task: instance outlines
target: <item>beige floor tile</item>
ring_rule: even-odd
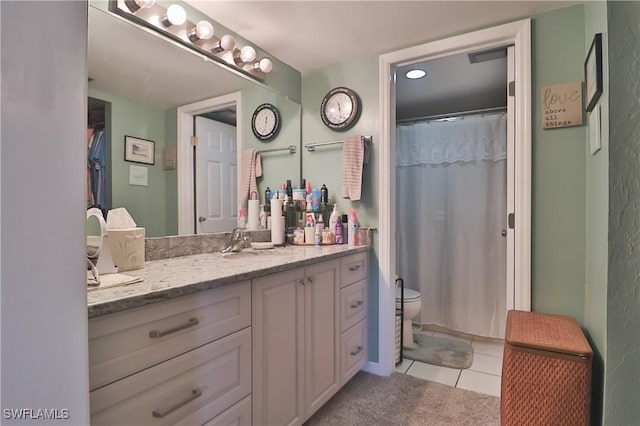
[[[502,358],[486,355],[479,353],[473,353],[473,363],[469,369],[475,371],[494,375],[501,376],[502,368]]]
[[[474,349],[474,353],[478,353],[498,357],[503,357],[504,344],[495,342],[485,341],[474,339],[472,345]]]
[[[407,374],[416,377],[451,386],[455,386],[460,374],[460,370],[423,363],[415,360],[406,373]]]
[[[406,373],[414,361],[405,358],[402,362],[395,367],[395,371],[401,373]]]
[[[501,378],[497,376],[466,369],[468,370],[462,370],[456,387],[459,388],[499,397],[500,395]]]

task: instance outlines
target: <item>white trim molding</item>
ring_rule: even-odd
[[[193,117],[211,111],[224,108],[235,104],[237,117],[236,132],[238,146],[241,146],[242,137],[241,100],[241,92],[235,92],[230,94],[177,107],[177,189],[178,211],[178,235],[187,235],[196,233],[194,226],[194,183],[193,178],[194,174],[193,151],[191,140],[194,133]],[[237,149],[237,164],[240,164],[241,149]],[[241,181],[238,176],[237,182]]]
[[[380,139],[378,160],[379,174],[379,290],[379,353],[378,368],[368,367],[383,375],[390,375],[394,368],[395,330],[395,215],[393,211],[396,204],[395,195],[395,67],[422,61],[472,51],[514,45],[515,53],[515,109],[516,131],[515,174],[516,187],[515,192],[515,284],[514,309],[530,311],[531,305],[531,98],[531,21],[526,19],[515,22],[420,45],[381,55],[379,59],[379,129]]]

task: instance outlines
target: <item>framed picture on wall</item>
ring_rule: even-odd
[[[155,165],[155,143],[154,141],[138,138],[131,136],[125,136],[125,161]]]
[[[585,103],[587,112],[592,111],[602,93],[603,89],[602,64],[602,33],[597,33],[594,37],[586,59],[584,64],[586,95]]]

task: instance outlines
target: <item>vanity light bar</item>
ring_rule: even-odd
[[[269,58],[256,59],[256,50],[250,46],[237,47],[233,36],[225,35],[219,37],[214,34],[215,28],[207,21],[201,21],[194,23],[187,19],[186,12],[182,6],[173,4],[165,8],[157,4],[152,0],[109,0],[109,10],[122,17],[168,37],[192,50],[232,69],[243,74],[259,80],[264,80],[266,74],[272,71],[273,63]]]

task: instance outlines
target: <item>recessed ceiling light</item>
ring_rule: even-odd
[[[418,69],[414,69],[409,71],[405,74],[406,78],[411,79],[418,79],[423,77],[427,74],[424,70]]]

